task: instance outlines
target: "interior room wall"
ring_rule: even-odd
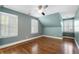
[[[62,28],[61,24],[62,18],[60,14],[59,13],[55,13],[53,14],[44,16],[39,18],[39,19],[43,26],[43,33],[41,34],[45,35],[58,37],[62,37]]]
[[[75,32],[75,38],[76,42],[78,45],[79,48],[79,7],[75,15],[74,24],[74,26],[75,30],[74,28]],[[76,22],[77,22],[77,23],[76,24]],[[76,27],[76,25],[77,25],[77,26]]]
[[[36,18],[22,13],[9,9],[2,6],[1,8],[0,6],[0,12],[4,12],[16,15],[18,15],[18,36],[14,37],[4,38],[0,38],[0,45],[3,45],[15,42],[26,39],[34,37],[41,35],[41,32],[42,28],[41,30],[41,25],[40,21]],[[39,28],[38,26],[39,30],[39,33],[35,34],[31,34],[31,19],[37,19],[39,22]]]
[[[59,27],[44,27],[43,30],[43,35],[45,35],[57,37],[61,37],[62,36],[62,32],[60,30],[62,29]]]

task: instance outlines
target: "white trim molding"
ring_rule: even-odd
[[[53,38],[59,39],[63,39],[63,37],[58,37],[46,35],[41,35],[43,36]]]
[[[76,40],[74,39],[76,45],[79,50],[79,46]]]
[[[15,42],[3,45],[0,46],[0,50],[2,48],[4,48],[14,45],[25,42],[31,40],[42,37],[46,37],[59,39],[64,39],[61,37],[57,37],[45,35],[41,35],[36,37],[35,37],[22,40]]]
[[[64,36],[62,37],[65,38],[69,38],[74,39],[74,37]]]
[[[0,46],[0,50],[2,48],[4,48],[14,45],[25,42],[31,40],[42,37],[42,35],[40,36],[35,37],[31,38],[27,38],[29,39],[22,40],[15,42],[7,44]]]
[[[63,37],[74,39],[76,45],[79,50],[79,46],[75,38],[74,37],[64,36]]]

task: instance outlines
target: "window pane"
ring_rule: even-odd
[[[79,32],[79,20],[75,20],[75,32]]]
[[[18,34],[18,16],[6,13],[0,12],[0,18],[1,16],[0,23],[0,30],[1,34],[0,32],[0,37],[3,36],[1,37],[6,37],[17,36]]]
[[[64,27],[64,32],[73,32],[73,27],[74,23],[73,25],[73,20],[64,20],[64,25],[63,29]]]
[[[32,19],[31,24],[31,32],[32,34],[37,33],[38,33],[38,20],[34,19]]]
[[[9,25],[8,24],[9,19],[7,18],[10,18],[6,15],[2,14],[1,17],[1,24]]]

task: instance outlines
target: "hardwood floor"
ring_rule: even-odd
[[[63,52],[66,54],[79,54],[79,49],[78,49],[74,40],[75,39],[69,38],[65,38],[67,37],[63,38]]]
[[[12,46],[6,48],[0,49],[0,54],[66,54],[64,53],[69,54],[79,53],[79,51],[76,46],[74,40],[69,38],[63,38],[63,40],[59,39],[52,38],[44,37],[40,37],[40,38],[32,40],[22,43]]]

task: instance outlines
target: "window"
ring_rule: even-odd
[[[34,19],[32,19],[31,22],[31,34],[35,34],[38,33],[38,20]]]
[[[74,26],[73,21],[74,20],[64,20],[63,25],[65,26],[63,27],[64,29],[63,28],[64,32],[73,32],[74,28],[73,30],[73,24]]]
[[[79,20],[75,20],[74,24],[75,22],[75,27],[74,25],[75,29],[75,32],[79,32]]]
[[[18,34],[18,16],[6,13],[2,12],[0,12],[0,38],[10,37],[15,36],[19,35]]]

